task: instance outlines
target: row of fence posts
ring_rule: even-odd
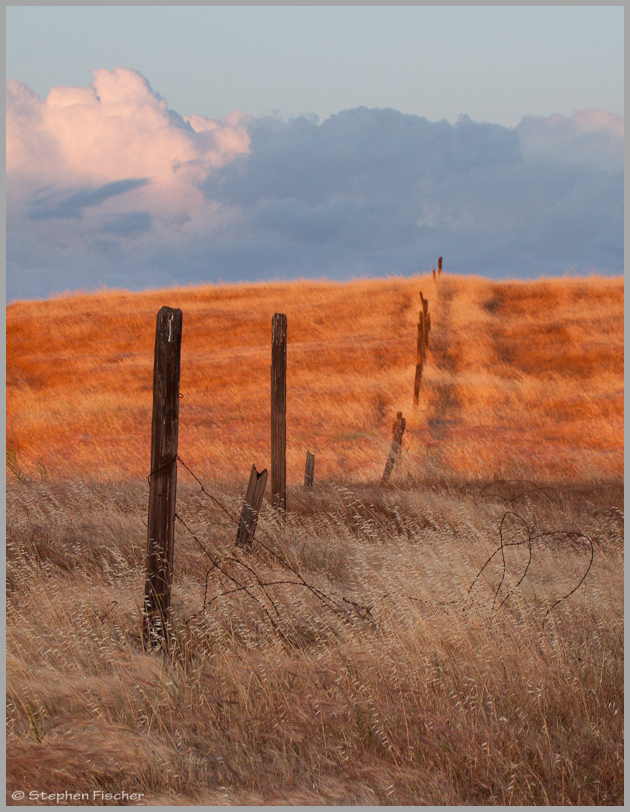
[[[421,304],[422,308],[419,313],[417,328],[417,353],[413,397],[413,402],[414,412],[417,408],[419,403],[419,396],[422,377],[423,367],[426,360],[429,336],[431,325],[430,315],[428,309],[428,301],[420,291]],[[442,257],[439,256],[437,276],[434,268],[432,274],[435,282],[441,276],[442,270]]]
[[[176,502],[182,325],[183,315],[181,310],[163,306],[157,314],[154,356],[153,398],[146,568],[143,621],[143,640],[149,649],[168,649],[168,623],[173,567]],[[272,504],[281,514],[286,513],[286,381],[287,359],[287,316],[276,312],[272,320],[271,385],[271,480]],[[244,550],[251,548],[268,477],[267,468],[259,473],[253,464],[237,531],[236,544]],[[414,385],[414,408],[418,404],[422,367],[425,360],[430,326],[428,302],[420,291],[421,305],[418,326],[416,375]],[[402,412],[398,412],[392,428],[393,439],[381,481],[384,485],[389,481],[401,446],[406,424]],[[308,450],[306,457],[304,487],[313,487],[315,456]],[[438,277],[442,273],[442,257],[438,260]]]
[[[413,398],[414,413],[418,406],[423,367],[426,360],[431,322],[428,306],[428,301],[420,290],[421,309],[419,312],[417,328],[417,351]],[[402,439],[406,425],[402,412],[398,412],[392,427],[393,438],[392,445],[381,481],[385,483],[389,481],[398,454],[402,446]],[[436,283],[442,272],[442,257],[439,256],[437,274],[434,268],[431,275]]]
[[[151,434],[151,465],[149,477],[149,505],[145,586],[144,590],[143,639],[149,649],[168,649],[168,624],[173,567],[177,473],[182,323],[182,310],[163,306],[157,315],[154,360],[152,425]],[[272,505],[282,514],[286,513],[286,382],[287,358],[287,316],[276,312],[272,320],[271,407],[271,477]],[[243,549],[251,549],[268,477],[267,468],[259,473],[253,464],[237,531],[236,544]],[[304,487],[313,487],[315,455],[307,451]]]

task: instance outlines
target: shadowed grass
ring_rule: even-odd
[[[319,599],[258,543],[244,560],[266,582],[284,582],[267,588],[274,625],[251,597],[213,574],[205,581],[209,563],[191,537],[178,524],[173,595],[173,648],[167,659],[143,653],[140,637],[147,494],[143,483],[14,482],[8,485],[8,691],[7,790],[136,791],[147,805],[302,805],[620,804],[623,799],[623,612],[621,484],[599,482],[581,490],[565,483],[530,484],[445,481],[428,485],[408,480],[385,491],[373,485],[321,484],[310,493],[298,488],[289,492],[293,511],[281,522],[266,503],[260,519],[260,538],[342,611]],[[509,511],[540,532],[573,529],[592,538],[596,557],[585,584],[544,618],[549,605],[577,584],[589,557],[585,548],[564,538],[546,538],[533,551],[527,578],[517,588],[527,557],[521,548],[506,549],[505,569],[497,557],[474,579],[499,544],[499,523]],[[234,557],[235,528],[223,511],[194,488],[181,483],[178,510],[212,554]],[[240,496],[229,485],[212,491],[231,512],[239,512]],[[517,541],[522,528],[517,521],[505,527],[506,542]],[[499,611],[492,607],[500,582],[503,597],[513,590]],[[245,581],[245,569],[232,571]]]

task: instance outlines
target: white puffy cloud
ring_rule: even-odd
[[[274,117],[255,119],[237,111],[219,122],[196,115],[183,116],[171,109],[138,72],[122,68],[94,71],[94,83],[84,88],[55,87],[44,100],[18,81],[7,83],[7,290],[9,299],[102,285],[138,288],[176,283],[300,276],[380,275],[431,270],[440,254],[449,270],[503,276],[535,276],[579,267],[620,272],[623,268],[623,119],[601,110],[582,110],[569,117],[525,118],[515,129],[473,121],[464,115],[453,125],[391,110],[348,109],[322,122],[304,116],[285,123]]]

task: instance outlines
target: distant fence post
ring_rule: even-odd
[[[285,314],[275,313],[272,320],[272,354],[271,377],[271,471],[272,505],[286,512],[286,379],[287,357],[287,318]]]
[[[392,445],[386,464],[382,479],[382,483],[387,483],[390,478],[396,459],[401,447],[402,439],[406,424],[405,419],[400,412],[400,419],[397,421],[396,430],[394,434]]]
[[[396,414],[396,419],[392,424],[392,437],[395,437],[398,427],[403,417],[403,415],[402,411],[398,411]]]
[[[259,512],[261,507],[268,475],[267,468],[259,473],[254,464],[251,470],[250,477],[243,507],[241,513],[236,542],[237,546],[247,549],[251,548],[257,524]]]
[[[305,472],[304,487],[312,487],[314,482],[314,478],[315,456],[309,451],[307,451],[306,458]]]
[[[442,270],[442,257],[439,257],[438,262],[438,276],[441,276]]]
[[[423,360],[426,360],[426,351],[428,347],[428,336],[430,329],[430,318],[428,310],[428,300],[424,298],[422,293],[420,290],[420,297],[422,306],[423,324]]]
[[[422,375],[424,356],[424,315],[421,311],[419,314],[419,321],[417,327],[417,353],[415,377],[414,384],[413,403],[414,407],[417,407],[419,400],[419,394]]]
[[[143,639],[146,647],[154,650],[162,648],[168,649],[168,627],[173,564],[177,469],[180,365],[182,330],[182,310],[163,306],[157,316],[154,358],[152,426],[151,431],[151,456],[145,587],[144,592]]]

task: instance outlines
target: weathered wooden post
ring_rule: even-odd
[[[168,649],[168,629],[173,562],[177,471],[180,366],[182,329],[182,310],[163,306],[157,316],[154,358],[152,427],[151,432],[151,456],[145,588],[144,593],[143,638],[145,646],[153,650]]]
[[[392,437],[395,437],[396,432],[399,425],[403,417],[403,415],[402,411],[398,411],[396,414],[396,419],[392,424]]]
[[[250,477],[237,533],[236,545],[246,549],[250,549],[252,545],[257,523],[266,485],[268,473],[267,468],[259,473],[254,464],[251,470]]]
[[[275,313],[272,320],[272,354],[271,377],[271,471],[272,505],[286,512],[286,379],[287,357],[287,318],[285,314]]]
[[[304,487],[312,487],[314,482],[314,478],[315,456],[309,451],[307,451],[306,458],[305,472]]]
[[[424,298],[422,293],[420,290],[420,297],[422,306],[423,338],[423,360],[426,360],[426,351],[428,347],[428,336],[430,328],[430,318],[428,310],[428,300]]]
[[[442,257],[439,257],[438,262],[438,276],[440,276],[442,272]]]
[[[417,327],[417,358],[414,384],[413,403],[414,407],[417,407],[419,400],[419,394],[423,368],[424,354],[424,315],[421,311],[419,314],[419,321]]]
[[[388,482],[392,472],[396,459],[401,447],[402,439],[406,424],[405,419],[400,412],[401,417],[397,422],[396,430],[393,439],[392,445],[386,464],[382,479],[382,483],[384,484]]]

